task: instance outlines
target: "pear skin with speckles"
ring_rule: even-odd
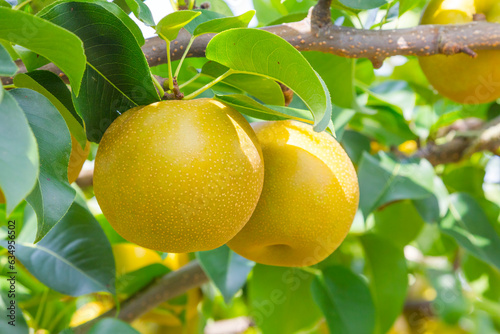
[[[314,132],[310,125],[294,121],[252,123],[262,148],[265,167],[264,185],[258,205],[248,223],[228,244],[233,251],[246,258],[262,264],[278,266],[296,267],[313,265],[323,260],[339,246],[349,231],[358,206],[359,190],[356,172],[348,156],[338,142],[325,132]]]
[[[467,54],[445,55],[436,55],[424,57],[419,57],[420,66],[431,84],[440,94],[456,102],[466,104],[476,104],[492,102],[500,97],[500,51],[492,50],[479,50],[476,59]],[[496,0],[432,0],[425,10],[421,20],[421,24],[463,24],[472,22],[475,14],[483,14],[488,22],[500,23],[500,2]]]
[[[212,99],[176,100],[159,102],[143,107],[135,107],[117,118],[106,131],[100,143],[96,157],[94,175],[94,193],[103,213],[115,230],[125,239],[146,248],[172,253],[183,253],[208,250],[222,246],[239,232],[248,221],[255,208],[262,190],[264,173],[263,157],[256,135],[247,121],[232,108]]]

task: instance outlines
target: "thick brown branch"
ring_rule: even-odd
[[[195,260],[185,266],[162,277],[155,282],[126,301],[122,304],[117,318],[129,323],[143,315],[166,301],[181,295],[193,288],[199,287],[202,284],[209,281],[198,262]],[[95,323],[104,318],[109,317],[115,317],[117,311],[116,308],[109,311],[97,318],[73,329],[75,334],[79,334],[86,333]]]
[[[367,30],[336,26],[325,22],[325,17],[321,11],[321,7],[316,7],[311,12],[311,17],[302,21],[261,28],[283,38],[292,44],[298,50],[303,51],[314,50],[350,58],[368,58],[377,66],[381,66],[383,60],[388,57],[398,55],[429,56],[439,54],[451,55],[462,52],[473,56],[477,50],[500,50],[500,24],[481,21],[460,25],[428,25],[405,29],[389,30]],[[156,36],[147,40],[142,49],[151,67],[167,62],[165,42]],[[173,60],[179,60],[188,43],[190,36],[187,31],[182,30],[177,39],[172,42],[171,55]],[[197,38],[190,50],[188,57],[204,57],[206,47],[213,35],[208,33]],[[50,64],[41,68],[63,75],[54,65]],[[8,84],[13,83],[11,78],[2,78],[2,84]],[[26,68],[18,61],[20,72],[26,72]]]

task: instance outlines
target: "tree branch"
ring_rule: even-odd
[[[166,301],[181,295],[191,289],[199,286],[209,281],[198,262],[194,260],[176,271],[171,272],[156,281],[124,302],[122,304],[117,318],[129,323],[150,311]],[[73,329],[75,334],[81,334],[85,333],[97,322],[108,317],[115,317],[117,312],[115,308],[98,317]]]
[[[349,58],[366,58],[371,60],[377,68],[381,66],[384,59],[388,57],[397,55],[412,56],[430,56],[438,54],[452,55],[459,53],[464,53],[474,56],[477,50],[500,50],[500,24],[481,21],[458,25],[427,25],[404,29],[390,30],[368,30],[337,26],[333,25],[329,16],[329,11],[325,11],[325,6],[330,1],[322,0],[310,12],[310,16],[302,21],[261,28],[282,37],[300,51],[319,51]],[[142,49],[150,66],[156,66],[167,62],[165,42],[158,37],[148,38]],[[177,39],[173,41],[171,49],[172,60],[180,59],[190,39],[190,34],[182,29]],[[214,35],[208,34],[196,38],[187,57],[203,57],[208,43]],[[61,76],[65,76],[54,64],[48,64],[40,69],[49,70]],[[27,71],[21,61],[16,61],[20,74]],[[4,85],[12,83],[12,78],[5,77],[1,79]]]
[[[476,119],[472,118],[457,121],[450,126],[447,130],[447,135],[451,134],[454,138],[449,141],[439,145],[435,143],[430,143],[412,156],[414,157],[427,159],[434,166],[440,164],[453,163],[469,157],[476,152],[487,151],[497,154],[500,147],[500,116],[486,123],[480,122]],[[461,135],[461,133],[466,133],[472,131],[478,135],[473,136]]]

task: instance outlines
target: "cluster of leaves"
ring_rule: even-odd
[[[426,160],[406,158],[407,148],[439,140],[440,129],[458,120],[472,116],[486,121],[499,115],[498,104],[463,106],[444,99],[433,91],[413,57],[376,73],[369,61],[348,59],[312,51],[300,53],[285,41],[261,30],[244,29],[253,17],[253,11],[235,17],[222,0],[210,1],[213,9],[174,12],[155,24],[149,9],[141,0],[103,1],[33,1],[16,5],[0,0],[0,76],[14,76],[14,89],[0,89],[0,186],[7,201],[0,208],[2,218],[0,246],[6,247],[0,258],[3,277],[11,271],[8,220],[15,221],[17,271],[17,326],[13,328],[1,319],[0,333],[28,333],[28,326],[57,333],[66,329],[76,308],[96,294],[131,295],[170,270],[161,264],[142,268],[117,281],[111,244],[124,242],[101,215],[92,214],[87,205],[93,190],[82,190],[67,183],[67,169],[72,135],[83,148],[87,139],[97,143],[113,120],[131,107],[159,101],[161,91],[152,75],[170,79],[175,75],[187,97],[206,96],[218,99],[242,112],[250,120],[296,119],[313,124],[318,131],[330,128],[345,148],[357,169],[360,186],[360,206],[351,233],[336,252],[314,268],[291,269],[258,265],[233,253],[226,247],[195,254],[213,284],[204,287],[203,316],[204,321],[250,315],[262,333],[324,333],[326,326],[334,333],[387,333],[399,316],[415,332],[423,332],[430,316],[449,326],[483,334],[500,329],[500,185],[485,178],[487,168],[498,168],[498,160],[485,153],[477,153],[468,161],[434,167]],[[335,24],[376,29],[415,22],[425,1],[333,0],[332,15]],[[184,27],[194,39],[206,33],[219,33],[208,45],[205,58],[190,58],[150,68],[140,48],[145,42],[142,32],[129,16],[130,12],[170,43]],[[259,26],[302,20],[315,0],[253,0]],[[109,318],[92,329],[92,333],[135,333],[130,326]],[[52,61],[69,78],[69,87],[55,74],[37,69]],[[279,81],[296,93],[291,105],[285,108]],[[0,305],[8,306],[10,285],[2,278]],[[18,74],[14,59],[20,58],[29,72]],[[411,307],[416,304],[433,311],[431,315]]]

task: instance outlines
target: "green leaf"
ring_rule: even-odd
[[[41,18],[16,10],[12,10],[5,7],[0,7],[0,16],[2,19],[0,22],[0,38],[22,46],[31,50],[50,60],[66,74],[70,81],[75,95],[78,95],[85,68],[86,61],[82,41],[72,33],[56,25]]]
[[[139,332],[128,324],[120,320],[112,318],[105,318],[93,326],[87,334],[105,334],[110,333],[131,334],[140,334]]]
[[[277,106],[266,106],[259,103],[253,99],[245,95],[239,94],[234,94],[230,95],[216,95],[215,99],[229,105],[242,113],[252,117],[264,120],[279,120],[292,119],[312,124],[312,121],[308,121],[308,115],[306,115],[307,111],[291,108],[284,107],[279,110],[272,109]]]
[[[355,166],[358,166],[363,156],[363,152],[370,152],[371,148],[370,143],[370,139],[359,132],[350,130],[346,130],[342,138],[342,145]]]
[[[160,21],[156,27],[156,31],[159,36],[168,41],[171,41],[177,38],[177,36],[180,30],[193,19],[202,13],[195,11],[181,10],[183,11],[177,11],[169,14],[162,19]]]
[[[291,89],[303,100],[314,116],[315,124],[314,129],[321,132],[328,126],[331,116],[331,103],[328,90],[321,78],[312,68],[304,57],[289,43],[276,35],[262,30],[239,28],[225,31],[216,35],[208,44],[206,50],[207,59],[215,61],[238,72],[262,75],[282,83]]]
[[[77,296],[100,291],[115,293],[115,275],[114,260],[110,244],[99,225],[90,212],[74,202],[65,216],[40,242],[34,245],[30,243],[16,243],[16,257],[38,280],[50,288],[63,294]],[[0,245],[6,247],[6,241],[0,241]]]
[[[329,328],[331,333],[340,334],[373,334],[375,327],[375,310],[373,301],[368,287],[363,279],[346,268],[341,266],[331,266],[323,269],[323,274],[315,279],[312,285],[312,294],[314,299],[324,313]]]
[[[136,23],[132,20],[130,16],[122,10],[119,6],[114,3],[104,1],[86,0],[75,0],[81,2],[85,2],[98,5],[102,7],[108,11],[114,14],[128,29],[134,36],[140,46],[145,45],[145,40],[141,30]]]
[[[389,239],[373,234],[364,234],[360,238],[369,267],[370,285],[376,311],[376,333],[387,333],[403,309],[406,297],[408,283],[406,262],[402,247],[398,247]]]
[[[487,263],[469,254],[464,255],[461,268],[467,281],[474,292],[493,301],[497,301],[500,300],[500,285],[497,283],[500,282],[500,271],[494,267],[491,266]]]
[[[475,256],[499,268],[500,268],[500,237],[493,227],[485,213],[476,200],[468,194],[464,193],[455,193],[450,196],[450,204],[448,213],[439,224],[441,230],[452,237],[463,247]]]
[[[148,6],[141,0],[125,0],[125,1],[136,17],[138,19],[142,22],[148,26],[154,26],[155,24],[152,14]]]
[[[264,103],[283,106],[284,104],[284,97],[280,86],[273,80],[260,76],[248,74],[240,74],[236,73],[229,76],[222,81],[224,83],[247,92]],[[214,79],[222,75],[229,70],[228,68],[215,62],[209,61],[202,67],[202,74],[210,77]]]
[[[84,149],[87,140],[81,117],[77,113],[73,105],[71,94],[67,87],[59,76],[49,71],[33,71],[28,73],[20,73],[14,77],[14,83],[16,87],[23,88],[29,88],[45,96],[58,110],[64,119],[68,128],[71,133]]]
[[[193,37],[197,37],[203,34],[212,33],[219,33],[223,31],[227,30],[231,28],[243,28],[247,27],[250,22],[255,14],[255,10],[251,10],[247,12],[238,16],[221,18],[217,18],[201,23],[194,29],[193,33]]]
[[[30,331],[22,312],[18,305],[18,300],[15,298],[9,297],[7,292],[0,291],[0,307],[4,313],[1,321],[0,319],[0,333],[19,334],[28,334]],[[10,278],[2,277],[2,281]]]
[[[350,8],[357,9],[363,9],[363,10],[381,7],[389,2],[389,0],[338,0],[340,3]]]
[[[73,97],[75,108],[82,117],[85,123],[88,140],[98,142],[109,125],[122,113],[137,105],[147,105],[159,100],[158,95],[154,86],[146,59],[136,39],[127,27],[119,18],[99,4],[83,2],[59,2],[51,7],[44,10],[42,16],[46,19],[76,33],[83,41],[87,58],[87,68],[85,72],[80,95]]]
[[[395,160],[385,153],[381,151],[375,158],[364,151],[358,170],[358,176],[360,187],[360,202],[359,206],[365,217],[366,217],[374,210],[383,204],[402,199],[420,199],[428,197],[433,193],[434,187],[434,170],[431,164],[427,160],[423,159],[417,162],[411,162],[407,161],[399,162]]]
[[[474,196],[480,197],[484,197],[483,185],[485,174],[485,170],[476,165],[466,163],[461,165],[453,165],[447,166],[443,173],[442,180],[450,192],[466,192]]]
[[[224,15],[225,16],[232,16],[233,14],[231,10],[224,0],[207,0],[206,3],[210,4],[210,8],[212,12],[213,11]]]
[[[2,100],[0,104],[0,187],[6,199],[7,216],[9,216],[15,208],[32,190],[36,184],[39,171],[39,162],[38,149],[36,139],[21,108],[12,96],[10,92],[5,92]]]
[[[192,20],[186,25],[184,27],[192,36],[197,26],[205,22],[215,19],[222,18],[226,17],[226,16],[220,13],[214,11],[208,10],[198,9],[194,11],[196,11],[201,13],[200,15],[196,17]]]
[[[146,286],[150,283],[155,279],[166,274],[170,271],[166,266],[160,263],[155,263],[139,269],[135,271],[127,273],[123,275],[117,277],[116,284],[116,291],[118,295],[123,294],[129,296],[134,294]]]
[[[17,72],[18,68],[8,52],[3,45],[0,44],[0,76],[12,76]],[[1,98],[0,101],[1,103]]]
[[[321,312],[315,304],[310,292],[310,287],[314,276],[298,268],[292,268],[268,266],[257,264],[248,283],[248,292],[249,304],[251,308],[250,315],[263,334],[290,333],[295,333],[307,330],[316,325],[321,316]]]
[[[374,231],[376,234],[384,237],[390,240],[399,247],[404,247],[416,238],[424,226],[424,222],[412,202],[407,200],[396,202],[374,212],[374,218],[375,222]]]
[[[28,89],[20,88],[10,92],[26,115],[31,128],[37,140],[40,160],[40,171],[37,184],[26,200],[34,209],[37,215],[38,223],[36,242],[42,239],[66,213],[75,198],[75,190],[69,185],[67,172],[71,150],[71,137],[64,120],[57,110],[43,95]]]
[[[323,79],[331,94],[332,103],[343,108],[352,108],[353,106],[355,94],[354,87],[354,60],[316,51],[301,52],[307,60]]]
[[[468,313],[469,309],[467,301],[464,297],[462,287],[458,278],[454,272],[446,270],[428,269],[427,272],[427,276],[437,293],[436,297],[432,302],[433,309],[441,319],[448,323],[453,324],[457,323],[461,317]]]
[[[435,175],[434,180],[434,193],[428,197],[423,199],[419,199],[413,200],[414,205],[417,210],[424,221],[428,223],[435,223],[439,222],[441,218],[445,216],[448,210],[449,203],[448,198],[449,194],[441,178]]]
[[[224,298],[225,302],[228,304],[236,293],[242,288],[246,281],[248,275],[253,268],[255,264],[254,262],[246,259],[235,253],[225,245],[210,251],[197,252],[196,255],[203,269],[207,275],[219,290]]]
[[[21,59],[26,68],[26,71],[32,71],[50,63],[50,61],[44,57],[40,56],[39,54],[21,46],[15,45],[13,47]]]

